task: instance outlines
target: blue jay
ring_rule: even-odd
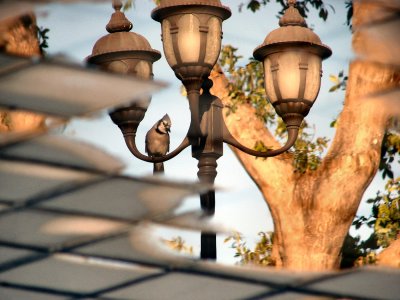
[[[156,122],[152,128],[147,132],[145,140],[145,150],[148,155],[152,157],[160,157],[165,155],[169,150],[170,143],[170,139],[169,134],[171,126],[171,121],[167,113],[163,118]],[[154,166],[153,173],[164,173],[164,168],[163,163],[155,163]]]

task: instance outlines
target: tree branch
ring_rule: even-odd
[[[398,240],[392,242],[389,247],[383,250],[377,257],[377,264],[381,266],[400,268],[400,239],[396,239]]]
[[[229,112],[229,108],[232,104],[232,100],[229,96],[228,85],[228,79],[218,65],[211,74],[211,78],[214,83],[212,93],[220,98],[226,107],[224,111],[224,119],[232,135],[240,142],[252,149],[257,142],[261,141],[269,148],[277,148],[281,147],[280,143],[275,139],[271,133],[265,126],[262,120],[257,118],[255,109],[249,104],[240,104],[235,113]],[[289,182],[291,178],[290,174],[294,174],[294,169],[292,165],[292,157],[288,154],[284,154],[277,157],[265,159],[257,159],[232,147],[231,148],[249,175],[265,196],[266,192],[271,193],[277,190],[277,185],[281,186],[285,182]],[[268,201],[274,201],[272,196]],[[274,169],[274,173],[269,171]],[[268,177],[264,176],[268,173]]]
[[[4,22],[0,22],[0,47],[8,54],[23,56],[40,56],[41,54],[39,47],[39,43],[36,30],[36,19],[33,13],[32,14],[24,15],[17,18],[8,20]],[[16,111],[0,110],[0,132],[7,132],[9,131],[18,132],[34,130],[45,127],[45,117],[42,115],[34,113],[21,111]]]
[[[344,192],[350,194],[357,194],[361,198],[365,190],[375,175],[379,166],[381,146],[389,117],[383,105],[379,106],[374,103],[364,101],[363,97],[370,94],[386,90],[396,86],[400,86],[400,74],[390,67],[366,61],[357,60],[351,63],[345,101],[343,110],[338,120],[336,134],[331,146],[319,169],[319,175],[324,180],[321,189],[337,186],[349,190]],[[354,26],[356,30],[353,37],[353,46],[360,42],[357,35],[357,27],[369,20],[369,16],[377,7],[357,1],[354,5]],[[351,206],[351,212],[357,209],[360,201],[355,201]],[[349,199],[342,199],[341,205],[346,205]],[[350,177],[352,181],[351,185],[347,184]]]

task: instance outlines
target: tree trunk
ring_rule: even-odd
[[[12,55],[26,56],[28,57],[41,55],[37,36],[36,21],[35,16],[32,14],[5,21],[0,23],[0,51]],[[0,110],[0,132],[18,132],[29,131],[44,127],[45,116],[35,114],[28,112]]]
[[[388,248],[384,249],[377,257],[377,264],[381,266],[389,267],[400,268],[400,239],[396,239],[398,240],[393,241]]]
[[[388,117],[382,108],[371,103],[362,101],[362,96],[399,85],[399,74],[387,67],[369,62],[355,60],[350,66],[346,97],[343,109],[338,120],[336,135],[329,150],[320,167],[315,171],[308,171],[304,174],[296,173],[292,163],[292,157],[288,154],[265,160],[257,159],[235,149],[233,150],[244,167],[261,191],[270,209],[274,224],[275,235],[273,252],[277,265],[296,270],[318,271],[335,269],[339,267],[341,246],[354,218],[364,192],[374,177],[379,167],[381,143],[384,135]],[[266,146],[279,146],[262,122],[255,115],[255,110],[248,104],[242,104],[234,114],[228,114],[225,118],[229,130],[238,140],[249,147],[253,147],[257,141],[263,141]],[[225,105],[229,106],[231,100],[228,95],[227,87],[228,81],[224,74],[218,69],[211,74],[214,81],[213,93],[222,99]],[[365,11],[371,8],[357,1],[354,5],[354,28],[368,20]],[[357,34],[354,34],[353,44],[357,45]]]

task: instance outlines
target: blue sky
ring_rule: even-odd
[[[105,27],[113,11],[109,3],[95,4],[52,4],[38,8],[39,26],[49,27],[49,55],[64,53],[74,61],[81,63],[89,55],[96,40],[107,33]],[[225,147],[223,157],[219,160],[217,186],[223,188],[217,194],[216,220],[235,228],[248,236],[250,241],[256,238],[258,232],[272,230],[272,224],[267,207],[259,191],[229,149]],[[327,93],[332,84],[328,78],[330,74],[336,74],[343,69],[347,73],[348,64],[353,55],[351,49],[351,33],[345,24],[346,16],[344,1],[340,0],[327,1],[335,7],[335,12],[331,11],[327,22],[323,22],[313,12],[307,22],[321,38],[323,42],[332,48],[333,56],[323,63],[324,74],[320,94],[307,119],[309,123],[316,125],[316,136],[326,136],[332,139],[334,132],[328,125],[340,112],[344,98],[344,92]],[[172,129],[171,150],[179,145],[189,126],[189,111],[186,99],[180,95],[180,84],[163,58],[154,65],[155,79],[168,83],[169,87],[153,96],[152,102],[144,120],[139,128],[137,139],[140,149],[144,150],[144,136],[148,129],[167,112],[172,120]],[[223,23],[224,36],[223,44],[231,44],[239,48],[239,54],[245,58],[240,63],[245,64],[248,58],[269,32],[278,27],[278,21],[276,17],[279,7],[273,3],[255,14],[249,11],[238,12],[238,6],[243,0],[221,1],[232,9],[233,16]],[[153,167],[130,156],[120,132],[112,123],[105,112],[96,118],[75,120],[65,129],[65,134],[88,141],[121,158],[127,165],[126,173],[134,175],[149,175]],[[160,24],[150,19],[150,12],[154,5],[150,0],[137,0],[136,8],[125,13],[133,23],[133,31],[144,35],[149,41],[152,47],[162,52],[162,46],[160,38]],[[196,180],[197,162],[191,156],[189,148],[174,159],[165,164],[167,177],[176,179]],[[383,187],[382,181],[378,180],[371,185],[366,197],[374,195],[377,189]],[[185,210],[198,206],[197,196],[187,200]],[[370,209],[364,205],[360,212],[368,214]],[[196,246],[196,240],[189,242]]]

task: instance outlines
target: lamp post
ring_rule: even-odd
[[[137,149],[135,139],[137,129],[148,107],[144,105],[136,105],[120,108],[110,114],[113,121],[122,130],[127,146],[133,155],[142,160],[154,163],[163,162],[173,158],[188,146],[192,146],[192,156],[198,160],[198,177],[201,182],[213,184],[217,174],[217,159],[223,155],[223,142],[227,143],[251,155],[259,157],[272,157],[285,152],[295,143],[302,121],[309,111],[319,92],[322,60],[330,56],[332,51],[321,42],[320,38],[308,28],[305,21],[296,8],[296,0],[288,0],[288,7],[279,23],[280,27],[269,34],[262,45],[255,49],[253,56],[264,64],[265,87],[268,98],[285,123],[288,131],[288,139],[284,146],[279,149],[260,152],[241,145],[230,133],[224,122],[222,112],[223,106],[221,100],[211,94],[212,81],[208,78],[212,69],[216,63],[221,49],[222,31],[222,22],[231,16],[231,11],[218,0],[161,0],[160,5],[152,11],[152,18],[161,23],[164,53],[170,66],[186,88],[191,116],[191,122],[186,136],[175,150],[161,157],[153,157],[144,155]],[[120,11],[121,5],[120,1],[114,1],[115,12],[107,28],[110,34],[97,42],[88,61],[97,64],[110,71],[132,73],[125,71],[133,69],[135,74],[149,79],[148,72],[139,72],[133,66],[142,65],[151,70],[151,64],[160,57],[159,53],[151,48],[144,38],[136,34],[126,32],[131,29],[126,19]],[[202,241],[201,258],[216,258],[215,234],[202,233]],[[215,208],[215,191],[211,190],[200,196],[202,210],[208,215],[213,215]],[[131,36],[131,48],[122,46]]]

